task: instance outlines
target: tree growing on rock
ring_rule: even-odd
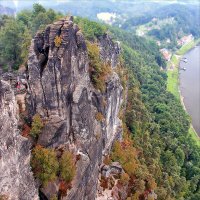
[[[128,142],[130,141],[125,141],[122,143],[121,143],[118,141],[116,141],[113,146],[113,150],[111,154],[111,159],[114,161],[118,161],[122,166],[126,173],[130,176],[134,176],[135,172],[139,165],[138,165],[136,149]]]
[[[105,92],[106,88],[106,78],[109,73],[111,73],[111,70],[110,65],[103,63],[100,58],[100,54],[98,46],[96,43],[87,42],[88,55],[90,62],[89,61],[90,74],[91,80],[95,88],[101,91],[101,92]]]
[[[42,120],[39,114],[35,114],[33,117],[32,126],[30,133],[30,134],[33,138],[37,139],[39,135],[40,134],[42,129],[44,125]]]
[[[48,182],[53,181],[56,179],[59,168],[59,163],[57,159],[55,150],[51,149],[47,149],[40,146],[36,146],[32,151],[31,165],[34,173],[35,177],[39,179],[44,186],[48,184]]]
[[[62,156],[60,162],[60,175],[61,179],[62,179],[66,182],[68,183],[71,182],[75,175],[76,171],[74,159],[73,154],[71,152],[65,151]]]

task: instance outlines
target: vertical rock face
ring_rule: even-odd
[[[98,39],[98,44],[100,52],[100,57],[103,63],[110,64],[112,69],[106,79],[106,89],[103,93],[94,88],[90,78],[89,69],[89,61],[87,49],[84,37],[78,27],[73,22],[73,18],[63,19],[47,27],[45,31],[37,34],[31,44],[28,63],[28,80],[23,79],[18,76],[14,82],[10,84],[9,79],[0,80],[0,190],[0,197],[4,197],[10,200],[38,200],[38,188],[36,188],[30,166],[30,144],[27,139],[21,136],[18,129],[19,122],[17,102],[22,99],[24,104],[23,110],[28,109],[31,116],[36,113],[40,114],[45,122],[45,126],[40,135],[37,143],[47,148],[63,149],[67,149],[78,155],[79,159],[76,164],[76,175],[72,183],[72,188],[63,199],[92,200],[96,198],[99,172],[102,161],[104,155],[108,154],[114,141],[121,138],[122,129],[121,126],[121,121],[118,117],[119,112],[122,101],[122,88],[119,77],[114,70],[118,63],[118,56],[120,49],[118,43],[114,43],[108,35],[104,35]],[[25,93],[21,94],[16,93],[16,87],[12,88],[17,79],[20,83],[24,82],[27,87]],[[48,194],[44,192],[49,190],[44,188],[43,192],[49,198]],[[27,100],[25,108],[25,99]]]
[[[13,90],[11,88],[9,83],[5,81],[0,81],[0,142],[0,197],[11,200],[15,200],[19,199],[22,200],[26,200],[30,199],[37,200],[38,196],[33,177],[30,167],[30,147],[27,139],[21,136],[17,127],[18,121],[17,112],[17,106]]]
[[[44,33],[38,33],[32,42],[30,50],[28,65],[28,74],[29,94],[27,95],[30,112],[33,116],[36,113],[40,114],[46,122],[43,130],[39,137],[38,142],[41,145],[50,148],[68,148],[80,157],[77,163],[77,170],[76,176],[72,183],[72,188],[64,199],[91,200],[95,199],[99,172],[99,166],[101,165],[103,155],[109,152],[114,140],[121,138],[121,122],[118,118],[118,115],[122,101],[122,87],[118,76],[112,69],[112,73],[108,75],[106,82],[106,91],[102,93],[94,88],[91,82],[89,74],[89,62],[86,44],[83,36],[78,27],[73,22],[72,16],[70,18],[61,20],[47,27]],[[114,42],[106,35],[99,39],[100,55],[102,61],[111,63],[112,68],[115,68],[118,62],[119,49],[118,44]],[[96,116],[101,113],[101,120]]]

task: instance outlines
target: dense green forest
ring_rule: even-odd
[[[126,114],[126,123],[133,135],[134,144],[137,148],[142,150],[142,154],[138,158],[154,177],[157,184],[157,189],[158,199],[194,199],[196,200],[200,198],[199,180],[200,167],[199,163],[200,153],[199,155],[200,149],[188,134],[189,124],[189,119],[182,107],[180,103],[173,95],[166,91],[166,81],[167,77],[165,72],[161,71],[155,56],[154,53],[143,46],[144,41],[133,36],[131,38],[125,32],[117,31],[113,33],[117,38],[123,42],[123,54],[126,65],[133,74],[134,78],[129,80],[129,90],[135,85],[135,87],[139,87],[141,96],[140,103],[144,105],[146,109],[142,108],[138,115],[134,117],[135,108],[138,104],[138,98],[133,99],[133,94],[128,96],[132,102],[130,108]],[[136,122],[142,120],[142,122],[136,124]],[[140,116],[148,116],[148,118],[142,117]],[[137,124],[141,124],[138,128]]]
[[[124,85],[128,87],[128,97],[125,115],[122,119],[124,123],[124,144],[116,143],[110,156],[113,161],[120,161],[128,176],[124,177],[122,181],[129,181],[129,200],[144,199],[145,191],[154,190],[158,196],[158,200],[200,200],[200,148],[188,134],[188,130],[190,125],[190,121],[188,116],[183,109],[179,101],[170,93],[166,91],[166,85],[167,75],[163,68],[166,64],[161,57],[158,47],[153,42],[142,39],[130,33],[114,28],[106,26],[80,18],[76,18],[75,21],[81,28],[87,40],[92,44],[105,32],[109,32],[115,40],[120,41],[122,49],[121,67],[128,75],[128,82]],[[35,4],[32,11],[25,10],[19,13],[16,17],[0,16],[0,66],[6,70],[10,67],[16,70],[21,65],[26,65],[27,59],[27,54],[31,39],[38,29],[42,29],[48,24],[61,17],[61,13],[57,13],[50,9],[46,10],[42,6]],[[95,45],[88,46],[89,52],[89,56],[95,57]],[[123,160],[128,160],[125,165]],[[95,78],[100,77],[96,73]],[[123,144],[126,148],[122,149]],[[99,64],[95,67],[99,68]]]
[[[46,25],[51,23],[62,16],[62,14],[54,11],[55,10],[49,9],[47,10],[38,4],[34,4],[32,11],[28,10],[24,10],[17,14],[16,18],[12,16],[0,15],[0,65],[5,71],[9,68],[14,69],[18,69],[20,65],[26,65],[27,58],[28,54],[28,51],[30,44],[32,38],[38,30],[43,29]]]

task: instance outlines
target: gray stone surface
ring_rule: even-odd
[[[10,200],[38,200],[38,194],[37,190],[35,186],[33,175],[30,168],[30,146],[28,140],[20,135],[17,127],[18,121],[17,106],[13,90],[11,88],[9,82],[3,81],[0,80],[0,142],[0,196],[5,195]]]
[[[114,71],[108,76],[106,84],[106,91],[103,95],[93,87],[89,76],[88,55],[85,40],[77,25],[73,24],[72,18],[67,19],[63,19],[47,27],[43,34],[38,33],[32,42],[30,50],[28,65],[29,85],[29,95],[28,102],[31,114],[39,113],[47,122],[42,133],[39,137],[38,143],[49,148],[56,148],[65,147],[71,149],[75,154],[80,155],[80,159],[77,163],[77,173],[72,183],[72,188],[64,199],[91,200],[95,199],[97,188],[99,168],[102,162],[103,154],[108,153],[115,139],[120,138],[122,133],[121,122],[118,118],[119,109],[122,102],[122,88],[119,77]],[[119,44],[112,41],[109,36],[106,35],[99,39],[100,55],[103,62],[110,63],[113,68],[118,64],[118,55],[120,51]],[[102,112],[104,119],[101,123],[95,119],[96,112]],[[62,42],[60,46],[56,47],[54,41],[56,36],[62,37]]]

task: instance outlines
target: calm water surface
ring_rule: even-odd
[[[186,68],[186,71],[180,70],[180,85],[181,95],[182,95],[184,99],[183,100],[187,111],[190,115],[192,119],[192,123],[194,128],[200,137],[200,46],[197,46],[197,47],[193,49],[184,55],[184,57],[186,57],[188,61],[189,62],[185,63],[181,60],[180,67],[181,68]]]

